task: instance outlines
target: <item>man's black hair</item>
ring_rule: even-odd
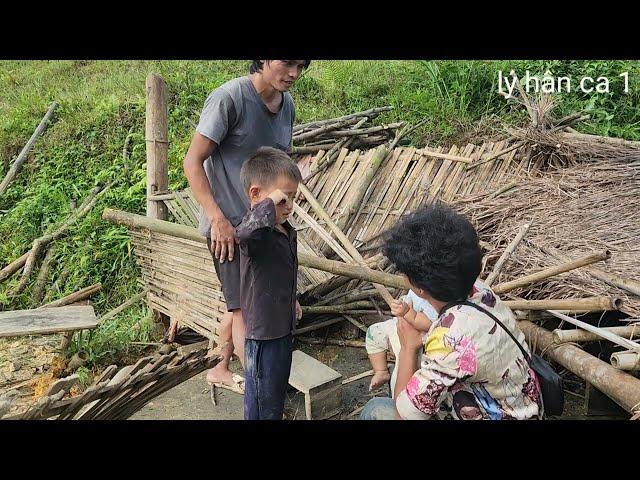
[[[270,147],[261,147],[246,161],[242,165],[240,173],[241,180],[246,192],[253,183],[265,187],[273,184],[282,175],[286,176],[298,183],[302,181],[301,173],[298,167],[284,151]]]
[[[260,60],[252,60],[252,62],[248,71],[252,74],[261,71],[263,66],[263,62]],[[309,67],[311,60],[305,60],[304,67],[305,69]]]
[[[385,254],[401,273],[406,274],[411,283],[424,290],[435,299],[442,302],[466,299],[482,269],[482,254],[477,233],[468,219],[442,203],[434,203],[426,207],[423,207],[408,216],[387,232],[385,244],[383,248]]]

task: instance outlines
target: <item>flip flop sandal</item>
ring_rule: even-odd
[[[214,406],[218,405],[217,404],[216,399],[216,388],[220,388],[232,391],[240,394],[244,394],[244,383],[245,379],[241,375],[233,374],[232,379],[235,385],[228,385],[221,382],[208,382],[210,386],[210,394],[211,400]]]

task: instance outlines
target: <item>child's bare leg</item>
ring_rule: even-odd
[[[223,316],[218,333],[219,343],[216,349],[216,353],[220,356],[220,360],[218,364],[207,372],[207,382],[212,383],[223,383],[231,386],[234,384],[232,374],[229,370],[229,363],[234,350],[234,346],[232,340],[232,320],[233,316],[232,312],[226,312]]]
[[[397,327],[397,320],[394,318],[389,320],[372,324],[367,331],[365,345],[374,373],[370,383],[370,390],[376,389],[388,382],[391,377],[387,365],[386,355],[390,348],[389,338],[390,333],[395,331]]]
[[[369,390],[374,390],[385,384],[390,380],[391,376],[388,370],[386,354],[386,351],[377,353],[369,354],[369,358],[374,371],[374,374],[371,380]]]
[[[235,348],[236,355],[238,356],[244,369],[245,358],[244,357],[245,336],[246,330],[244,321],[241,310],[233,310],[232,331],[233,344]]]

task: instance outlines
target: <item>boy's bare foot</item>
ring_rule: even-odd
[[[382,370],[380,371],[375,371],[370,383],[369,391],[375,390],[385,384],[390,380],[391,376],[388,370]]]

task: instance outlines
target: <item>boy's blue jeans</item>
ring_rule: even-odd
[[[270,340],[261,340],[245,339],[245,375],[244,416],[245,420],[282,420],[292,361],[293,338],[290,334],[281,338]]]

